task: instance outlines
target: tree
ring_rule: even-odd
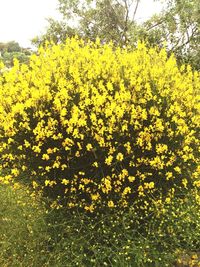
[[[69,37],[72,36],[77,35],[84,39],[94,40],[98,37],[104,42],[112,41],[116,44],[122,46],[128,43],[133,35],[136,24],[135,20],[135,16],[140,0],[106,0],[96,1],[89,0],[81,1],[75,0],[71,1],[65,0],[59,0],[59,8],[60,12],[63,16],[63,20],[60,22],[53,20],[54,19],[49,20],[50,23],[48,28],[46,34],[35,40],[33,40],[33,43],[41,43],[47,40],[52,39],[57,42],[61,42],[65,40],[67,35]]]
[[[59,10],[63,17],[63,21],[59,22],[52,19],[49,20],[49,27],[45,35],[35,39],[35,44],[40,44],[47,40],[51,39],[57,43],[65,41],[66,37],[77,35],[84,39],[95,40],[98,36],[102,42],[107,42],[112,41],[115,45],[124,46],[128,44],[134,46],[138,39],[145,40],[151,46],[162,46],[165,41],[169,54],[175,53],[179,62],[192,64],[194,68],[199,69],[200,53],[199,40],[200,42],[200,15],[199,17],[200,9],[199,0],[158,0],[156,1],[165,4],[165,8],[159,15],[154,15],[148,20],[141,24],[138,24],[135,18],[141,0],[85,0],[81,1],[75,0],[59,0]]]
[[[7,67],[12,67],[14,58],[16,58],[22,63],[28,63],[29,61],[29,57],[31,54],[31,53],[30,49],[28,49],[20,47],[19,43],[14,41],[11,41],[6,43],[0,42],[0,58]]]
[[[71,37],[72,37],[78,34],[76,29],[73,28],[67,25],[68,24],[64,21],[59,22],[51,18],[49,18],[48,21],[49,25],[47,30],[45,34],[38,36],[32,39],[32,44],[33,44],[38,47],[38,46],[46,41],[50,41],[50,40],[56,43],[64,42],[64,41],[66,38],[66,36]]]
[[[188,63],[192,64],[194,68],[199,69],[200,67],[199,63],[200,61],[200,9],[199,0],[168,0],[163,2],[167,3],[166,9],[160,14],[156,16],[154,16],[149,20],[144,23],[143,28],[143,36],[151,43],[155,44],[160,44],[164,41],[166,42],[168,47],[168,51],[175,53],[178,60],[183,63]]]
[[[7,43],[7,52],[21,52],[21,48],[18,42],[12,41],[11,41]]]

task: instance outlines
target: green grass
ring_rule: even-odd
[[[199,262],[195,257],[200,247],[200,211],[199,206],[192,192],[186,197],[182,204],[178,199],[162,208],[162,212],[153,208],[151,214],[141,219],[133,208],[124,212],[120,211],[107,211],[103,214],[89,215],[77,211],[71,212],[64,210],[49,209],[47,204],[40,196],[30,197],[31,192],[24,186],[18,189],[13,189],[13,187],[6,185],[0,185],[0,266],[16,267],[20,266],[25,267],[40,267],[44,266],[63,267],[83,266],[88,267],[99,266],[128,267],[148,267],[173,266],[179,255],[188,252],[195,258],[194,261]]]
[[[45,218],[46,214],[45,208],[43,203],[33,198],[30,198],[30,194],[25,186],[18,189],[14,189],[10,186],[6,185],[1,185],[0,188],[0,259],[0,266],[16,267],[19,266],[42,266],[46,259],[48,251],[46,247],[48,236]]]

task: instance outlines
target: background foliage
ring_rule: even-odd
[[[0,59],[4,62],[5,66],[9,68],[13,66],[14,58],[16,58],[20,61],[19,62],[28,64],[29,60],[29,58],[32,52],[31,50],[27,48],[27,49],[20,47],[20,46],[17,42],[13,41],[9,41],[11,42],[3,43],[1,41],[0,46]]]
[[[194,68],[199,69],[200,55],[199,39],[200,19],[199,20],[200,6],[198,0],[163,0],[157,1],[158,4],[163,5],[163,9],[161,13],[155,15],[143,22],[138,22],[136,16],[141,3],[141,0],[122,0],[80,1],[59,0],[58,8],[63,18],[61,21],[49,20],[49,27],[46,34],[34,38],[33,43],[37,45],[44,43],[45,40],[53,40],[56,42],[65,42],[66,36],[71,37],[77,35],[82,38],[88,40],[95,40],[98,36],[103,43],[111,41],[116,45],[121,46],[130,45],[135,47],[138,39],[147,41],[150,46],[163,46],[163,42],[167,44],[168,54],[175,53],[179,63],[190,63]]]

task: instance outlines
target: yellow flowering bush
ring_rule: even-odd
[[[39,49],[38,55],[32,55],[29,65],[20,65],[16,60],[13,68],[8,71],[2,70],[0,77],[0,139],[1,169],[6,173],[0,179],[5,182],[24,176],[31,183],[36,190],[41,189],[55,200],[54,206],[79,207],[91,212],[100,207],[127,207],[137,200],[146,201],[148,195],[161,198],[169,202],[173,195],[183,190],[200,184],[198,179],[200,171],[199,158],[200,92],[200,76],[198,72],[193,72],[189,65],[178,68],[174,56],[168,58],[165,50],[149,49],[141,42],[133,52],[128,49],[115,48],[112,44],[101,45],[99,41],[86,43],[75,38],[66,40],[64,45],[47,44]]]

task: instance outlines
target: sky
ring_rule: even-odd
[[[30,47],[32,38],[45,32],[45,30],[48,25],[47,18],[51,17],[55,19],[61,19],[59,13],[57,9],[58,5],[58,0],[0,0],[0,42],[16,41],[23,47]],[[161,7],[158,2],[153,2],[153,0],[142,0],[139,6],[136,18],[140,21],[150,17],[151,15],[160,11]]]

